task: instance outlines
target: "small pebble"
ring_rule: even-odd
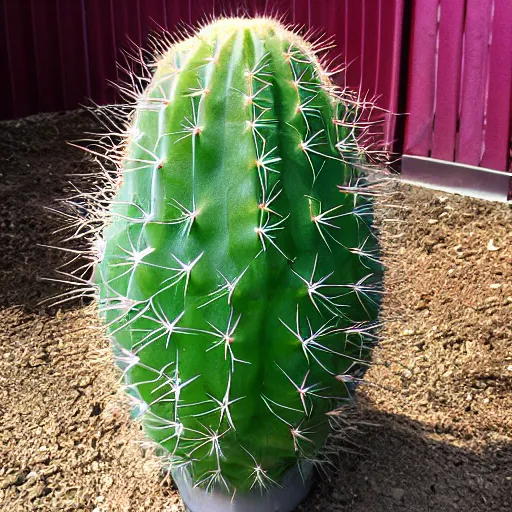
[[[487,246],[487,250],[490,251],[498,251],[499,249],[499,247],[495,246],[494,243],[493,239],[490,239]]]
[[[400,501],[401,501],[404,496],[405,492],[404,489],[400,488],[392,488],[391,491],[392,496],[395,500]]]

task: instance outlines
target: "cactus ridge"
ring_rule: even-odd
[[[94,281],[99,306],[127,392],[134,401],[134,416],[141,422],[148,437],[163,449],[167,464],[188,468],[197,486],[245,491],[277,484],[288,468],[305,460],[317,461],[330,429],[331,411],[353,401],[352,387],[368,365],[376,338],[382,281],[380,251],[373,221],[373,187],[361,169],[367,164],[368,150],[362,141],[373,123],[364,121],[368,105],[346,91],[338,94],[316,56],[314,47],[273,20],[226,19],[215,22],[188,39],[166,49],[156,62],[151,82],[138,97],[121,149],[112,157],[120,162],[119,180],[111,185],[114,195],[105,214],[105,226],[95,243],[96,256]]]

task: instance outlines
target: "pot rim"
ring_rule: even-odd
[[[304,501],[310,492],[313,484],[313,464],[308,461],[300,461],[285,473],[279,485],[270,486],[267,490],[256,489],[243,493],[230,495],[219,489],[215,489],[208,491],[199,487],[194,487],[190,472],[185,468],[180,468],[170,471],[187,510],[191,512],[292,512],[300,503]]]

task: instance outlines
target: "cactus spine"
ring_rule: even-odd
[[[379,308],[382,277],[378,245],[372,223],[372,199],[360,169],[365,157],[358,141],[365,128],[358,124],[360,106],[344,93],[337,94],[310,44],[271,19],[224,19],[208,25],[191,38],[167,48],[156,62],[153,78],[138,100],[126,136],[120,164],[120,184],[110,204],[95,271],[100,307],[127,390],[137,404],[136,411],[148,437],[164,449],[169,464],[187,467],[196,485],[242,491],[277,483],[289,468],[305,459],[315,459],[329,432],[329,412],[352,399],[349,385],[369,360]]]

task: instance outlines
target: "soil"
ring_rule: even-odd
[[[347,434],[350,440],[335,440],[339,453],[329,480],[318,480],[309,500],[299,508],[299,512],[328,511],[338,512],[435,511],[494,512],[512,510],[512,207],[416,188],[397,183],[391,186],[392,196],[379,207],[379,217],[385,228],[384,242],[388,267],[385,313],[387,320],[367,383],[358,388],[360,411]],[[41,300],[58,292],[59,286],[40,279],[64,262],[65,253],[53,249],[62,220],[43,208],[59,206],[55,201],[72,193],[71,174],[86,174],[96,167],[89,156],[64,141],[78,139],[96,126],[89,114],[79,111],[0,123],[0,432],[0,509],[12,511],[178,512],[184,509],[172,482],[162,474],[137,425],[131,422],[105,340],[99,335],[91,306],[77,300],[58,308],[39,304]],[[86,186],[91,178],[74,176],[73,181]]]

